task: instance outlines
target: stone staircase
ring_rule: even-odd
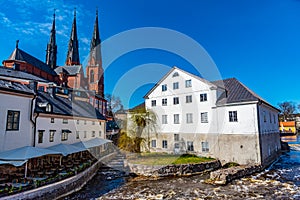
[[[112,159],[106,163],[105,163],[106,165],[114,170],[123,172],[128,175],[130,171],[128,166],[125,166],[125,161],[126,157],[122,153],[118,152],[118,154]]]

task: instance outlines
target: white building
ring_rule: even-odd
[[[35,146],[44,148],[62,143],[71,144],[82,141],[87,141],[96,138],[100,138],[105,139],[106,135],[105,133],[106,119],[102,114],[89,103],[89,99],[85,91],[73,91],[65,90],[55,87],[48,87],[48,92],[38,91],[38,96],[36,102],[35,117],[36,121],[35,140]]]
[[[22,84],[16,82],[12,82],[7,80],[0,80],[0,97],[1,101],[0,110],[0,152],[17,148],[25,146],[32,146],[33,136],[32,132],[33,128],[33,122],[32,124],[33,116],[33,110],[35,103],[34,97],[35,96],[32,90]]]
[[[143,134],[150,134],[151,151],[160,151],[173,153],[192,152],[204,156],[209,156],[214,157],[226,162],[237,162],[241,164],[253,163],[266,164],[275,158],[280,148],[280,138],[278,130],[278,109],[269,104],[240,82],[234,78],[211,82],[189,73],[178,68],[174,67],[145,95],[145,105],[147,110],[150,110],[157,115],[157,127],[155,132]]]

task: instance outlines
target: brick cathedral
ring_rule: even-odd
[[[57,66],[57,52],[56,35],[55,14],[54,12],[52,27],[50,34],[50,39],[47,45],[45,62],[42,61],[27,53],[19,48],[18,41],[16,43],[16,47],[7,60],[3,60],[3,65],[7,68],[11,68],[18,71],[23,71],[27,73],[35,75],[48,81],[54,83],[63,88],[67,88],[79,90],[88,90],[89,98],[90,103],[104,115],[106,112],[106,101],[104,98],[104,72],[102,67],[101,44],[98,21],[98,10],[96,13],[96,17],[90,47],[89,59],[86,68],[86,78],[84,75],[84,70],[82,64],[80,63],[79,46],[77,35],[76,14],[76,10],[74,10],[74,16],[71,33],[69,41],[67,54],[64,66]]]

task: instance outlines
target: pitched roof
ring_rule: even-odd
[[[70,75],[75,75],[81,72],[82,68],[82,66],[80,65],[74,65],[72,66],[63,66],[57,67],[54,71],[58,74],[62,72],[64,70]]]
[[[216,85],[225,87],[226,92],[225,92],[221,95],[217,101],[217,105],[222,105],[230,103],[237,103],[246,102],[257,101],[261,101],[273,108],[279,111],[279,109],[273,106],[258,95],[238,80],[235,78],[229,78],[223,80],[213,81],[212,83]]]
[[[17,47],[15,49],[7,60],[8,61],[22,61],[30,64],[40,69],[41,70],[53,75],[56,75],[56,73],[45,63],[34,57],[22,50]]]
[[[48,80],[46,80],[37,76],[21,71],[18,71],[13,69],[2,67],[0,67],[0,76],[2,76],[14,78],[29,80],[34,80],[42,82],[48,82]]]
[[[59,115],[73,116],[91,118],[105,120],[107,119],[96,109],[88,102],[83,101],[74,99],[72,101],[68,98],[57,95],[53,96],[46,92],[40,91],[38,91],[38,95],[36,101],[36,107],[35,112],[40,113],[58,114]],[[49,103],[52,107],[52,112],[46,112],[45,107],[41,107],[37,106],[41,103]]]
[[[222,97],[218,99],[218,103],[225,103],[224,101],[226,100],[226,103],[234,103],[238,102],[253,101],[262,100],[262,98],[260,97],[248,88],[235,78],[231,78],[227,79],[215,81],[211,82],[216,85],[225,87],[227,99],[225,96],[220,96]]]
[[[145,98],[146,98],[150,95],[153,90],[157,88],[160,83],[168,77],[171,73],[177,69],[178,70],[193,77],[194,78],[199,80],[213,87],[218,87],[212,83],[211,82],[196,75],[183,70],[175,66],[164,76],[164,77],[159,80],[159,82],[154,85],[144,97]]]
[[[0,90],[10,91],[13,92],[32,95],[35,93],[25,85],[17,82],[14,82],[6,80],[1,80],[0,78]]]

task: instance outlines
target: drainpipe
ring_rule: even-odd
[[[257,112],[258,128],[258,134],[259,150],[260,152],[259,153],[260,157],[261,165],[263,165],[263,161],[262,150],[262,144],[260,132],[261,131],[260,118],[260,106],[262,103],[259,99],[259,102],[257,104]]]
[[[37,97],[37,88],[36,83],[32,83],[34,84],[32,89],[34,90],[34,96],[31,100],[30,111],[30,120],[33,125],[33,139],[32,143],[33,142],[32,146],[34,147],[35,145],[35,139],[36,123],[36,116],[33,120],[33,114],[35,107],[35,100]]]

